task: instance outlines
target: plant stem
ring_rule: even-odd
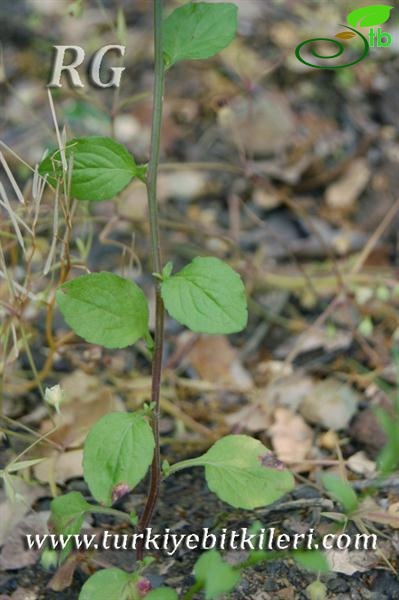
[[[194,599],[195,594],[203,589],[203,583],[201,582],[196,582],[188,589],[183,598],[183,600],[192,600],[193,597]]]
[[[151,141],[150,156],[147,174],[147,189],[153,268],[154,273],[161,273],[162,267],[158,218],[157,195],[157,178],[159,157],[165,73],[164,67],[162,31],[162,0],[154,0],[154,25],[155,73],[153,100]],[[151,469],[151,482],[146,504],[138,526],[140,532],[148,527],[157,501],[161,476],[159,423],[160,413],[160,389],[162,370],[162,363],[164,328],[164,310],[159,281],[155,283],[156,303],[154,346],[152,369],[151,401],[154,407],[152,424],[155,441],[154,457]],[[137,549],[137,560],[141,560],[143,556],[143,547],[141,543]]]

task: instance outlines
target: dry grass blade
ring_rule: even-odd
[[[10,169],[2,152],[0,150],[0,160],[7,175],[11,185],[18,199],[21,204],[25,204],[25,201],[22,193]]]

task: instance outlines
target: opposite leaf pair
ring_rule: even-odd
[[[229,435],[220,439],[203,455],[167,466],[164,470],[164,477],[169,476],[183,469],[194,467],[204,467],[206,479],[209,487],[221,500],[237,508],[252,509],[270,504],[292,489],[295,482],[291,473],[281,466],[273,466],[272,453],[259,441],[245,435]],[[110,506],[122,496],[130,491],[144,478],[152,461],[154,449],[154,437],[144,412],[139,411],[134,413],[110,413],[101,418],[90,431],[85,441],[83,467],[85,479],[95,500],[104,506]],[[57,505],[69,512],[69,503],[63,504],[64,496],[56,500]],[[87,504],[85,510],[92,507]]]
[[[103,272],[82,276],[66,283],[57,292],[57,303],[68,325],[79,335],[89,342],[102,345],[108,348],[122,348],[134,343],[140,338],[144,338],[150,346],[151,339],[148,329],[148,306],[143,292],[138,285],[112,273]],[[225,334],[240,331],[245,327],[247,320],[247,306],[244,286],[240,277],[233,269],[219,259],[210,257],[198,257],[175,275],[170,275],[171,265],[167,265],[161,278],[161,292],[166,308],[171,316],[195,332],[218,334]]]

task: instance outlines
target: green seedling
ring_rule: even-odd
[[[294,487],[293,475],[281,465],[276,466],[270,458],[270,451],[259,441],[244,435],[230,435],[219,440],[202,456],[175,464],[165,461],[161,470],[159,420],[165,309],[170,316],[193,331],[208,334],[230,334],[243,330],[247,322],[247,303],[244,285],[239,275],[229,265],[215,257],[197,257],[178,272],[173,272],[173,265],[161,259],[156,191],[165,75],[179,61],[209,58],[227,46],[234,39],[237,23],[237,6],[229,3],[189,3],[177,9],[163,21],[161,0],[154,0],[155,77],[150,156],[148,165],[138,165],[127,149],[112,138],[94,136],[71,140],[65,147],[49,153],[40,165],[39,172],[53,185],[62,189],[68,181],[70,196],[85,203],[112,199],[135,178],[144,182],[147,188],[156,308],[154,340],[149,332],[147,299],[141,288],[134,282],[106,272],[88,274],[68,281],[57,290],[56,300],[67,324],[86,341],[109,348],[124,348],[143,338],[152,354],[152,376],[151,407],[132,413],[110,413],[96,423],[87,436],[84,448],[84,476],[91,493],[98,505],[89,504],[78,492],[73,492],[52,501],[51,524],[56,533],[78,533],[88,512],[105,512],[131,521],[129,514],[113,509],[112,505],[129,492],[145,477],[151,464],[151,481],[146,505],[137,525],[138,532],[143,531],[149,524],[157,501],[161,477],[168,477],[185,468],[202,467],[209,487],[220,499],[236,508],[252,509],[270,504]],[[144,596],[150,600],[175,600],[176,592],[164,588],[147,592],[139,571],[127,573],[119,569],[104,569],[90,577],[81,590],[80,600],[104,599],[133,600]],[[196,565],[196,579],[206,590],[206,598],[215,598],[235,585],[239,573],[224,563],[217,553],[204,555]],[[139,547],[137,556],[140,566],[143,556]],[[215,574],[215,581],[208,583],[210,572]]]
[[[376,415],[380,425],[385,432],[387,440],[385,445],[378,457],[378,464],[379,470],[382,475],[386,475],[391,473],[397,469],[399,465],[399,351],[396,347],[393,354],[394,362],[396,370],[396,375],[397,383],[395,388],[386,390],[393,400],[392,407],[392,411],[388,411],[380,407],[376,409]]]
[[[342,505],[345,515],[350,516],[359,508],[359,500],[356,494],[348,482],[342,478],[328,473],[325,473],[322,477],[322,483],[331,497]]]
[[[262,564],[268,561],[277,560],[284,558],[292,558],[301,567],[319,573],[327,572],[329,569],[325,555],[318,550],[277,552],[255,551],[251,551],[246,560],[233,566],[225,562],[219,552],[215,550],[210,550],[202,555],[197,561],[194,567],[194,574],[195,582],[183,597],[183,600],[191,600],[199,591],[203,591],[206,600],[212,600],[217,598],[232,591],[240,580],[242,573],[246,568]]]

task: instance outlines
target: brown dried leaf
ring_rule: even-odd
[[[357,572],[365,572],[378,564],[379,560],[375,553],[368,551],[355,551],[351,552],[347,550],[333,550],[326,552],[327,559],[329,563],[331,570],[338,573],[342,573],[350,576]]]
[[[269,430],[269,434],[272,440],[272,444],[278,458],[282,461],[287,463],[298,462],[305,459],[312,446],[313,437],[313,433],[311,429],[300,415],[295,414],[288,409],[284,408],[278,408],[274,415],[275,421]]]
[[[231,414],[226,417],[226,422],[232,427],[240,431],[245,430],[249,432],[254,432],[265,431],[271,425],[271,406],[260,400],[248,404],[238,411]]]
[[[82,464],[83,456],[83,449],[76,449],[68,451],[60,452],[56,451],[52,451],[50,456],[34,468],[36,478],[40,481],[46,482],[55,481],[61,484],[70,479],[83,476],[83,468]]]
[[[324,350],[330,352],[347,349],[351,345],[353,337],[352,333],[344,330],[335,330],[333,334],[326,328],[314,328],[296,336],[292,336],[285,342],[278,346],[274,354],[280,358],[285,358],[290,351],[294,348],[299,347],[301,353],[319,350]]]
[[[224,385],[237,388],[241,390],[250,390],[253,386],[252,377],[239,360],[236,349],[230,343],[227,337],[223,336],[200,336],[189,351],[187,357],[188,361],[196,371],[201,379],[217,384]]]
[[[230,139],[232,144],[244,147],[248,152],[252,151],[256,157],[278,152],[287,146],[294,131],[295,125],[294,118],[286,97],[277,93],[268,92],[257,96],[253,99],[238,96],[218,112],[218,120],[222,135],[226,139]]]
[[[346,428],[356,411],[360,398],[360,394],[350,386],[334,378],[330,378],[322,381],[315,382],[313,389],[304,399],[300,406],[300,411],[304,418],[312,423],[319,424],[327,429],[338,430]]]
[[[364,451],[359,451],[351,456],[347,461],[347,467],[353,472],[357,474],[362,475],[368,478],[373,478],[376,474],[376,463],[368,458]]]
[[[302,373],[298,372],[291,375],[281,377],[271,381],[269,385],[263,390],[264,398],[264,402],[272,406],[284,406],[289,408],[293,411],[295,411],[307,395],[310,394],[313,388],[313,379]]]
[[[338,210],[345,212],[351,211],[354,207],[355,203],[368,184],[370,176],[370,170],[366,159],[361,158],[353,160],[344,174],[339,180],[330,185],[327,189],[325,198],[327,204],[331,209]]]
[[[73,552],[67,559],[57,570],[49,582],[48,587],[52,590],[56,592],[60,592],[68,588],[72,583],[73,578],[78,562],[79,558],[77,554]]]
[[[253,82],[259,81],[263,77],[270,67],[267,61],[253,50],[247,43],[245,43],[238,38],[236,38],[230,45],[219,54],[222,61],[229,69],[234,71],[243,79]]]
[[[14,502],[8,499],[4,495],[0,504],[0,546],[3,544],[9,533],[29,511],[31,507],[37,499],[47,494],[46,488],[39,485],[29,485],[23,481],[20,477],[13,476],[9,476],[13,488],[17,496]]]
[[[37,550],[28,550],[25,545],[25,535],[28,534],[37,535],[35,534],[43,535],[48,533],[47,522],[49,516],[49,512],[31,513],[15,526],[5,541],[0,557],[0,569],[8,570],[11,569],[18,569],[32,565],[36,563],[41,552]]]

